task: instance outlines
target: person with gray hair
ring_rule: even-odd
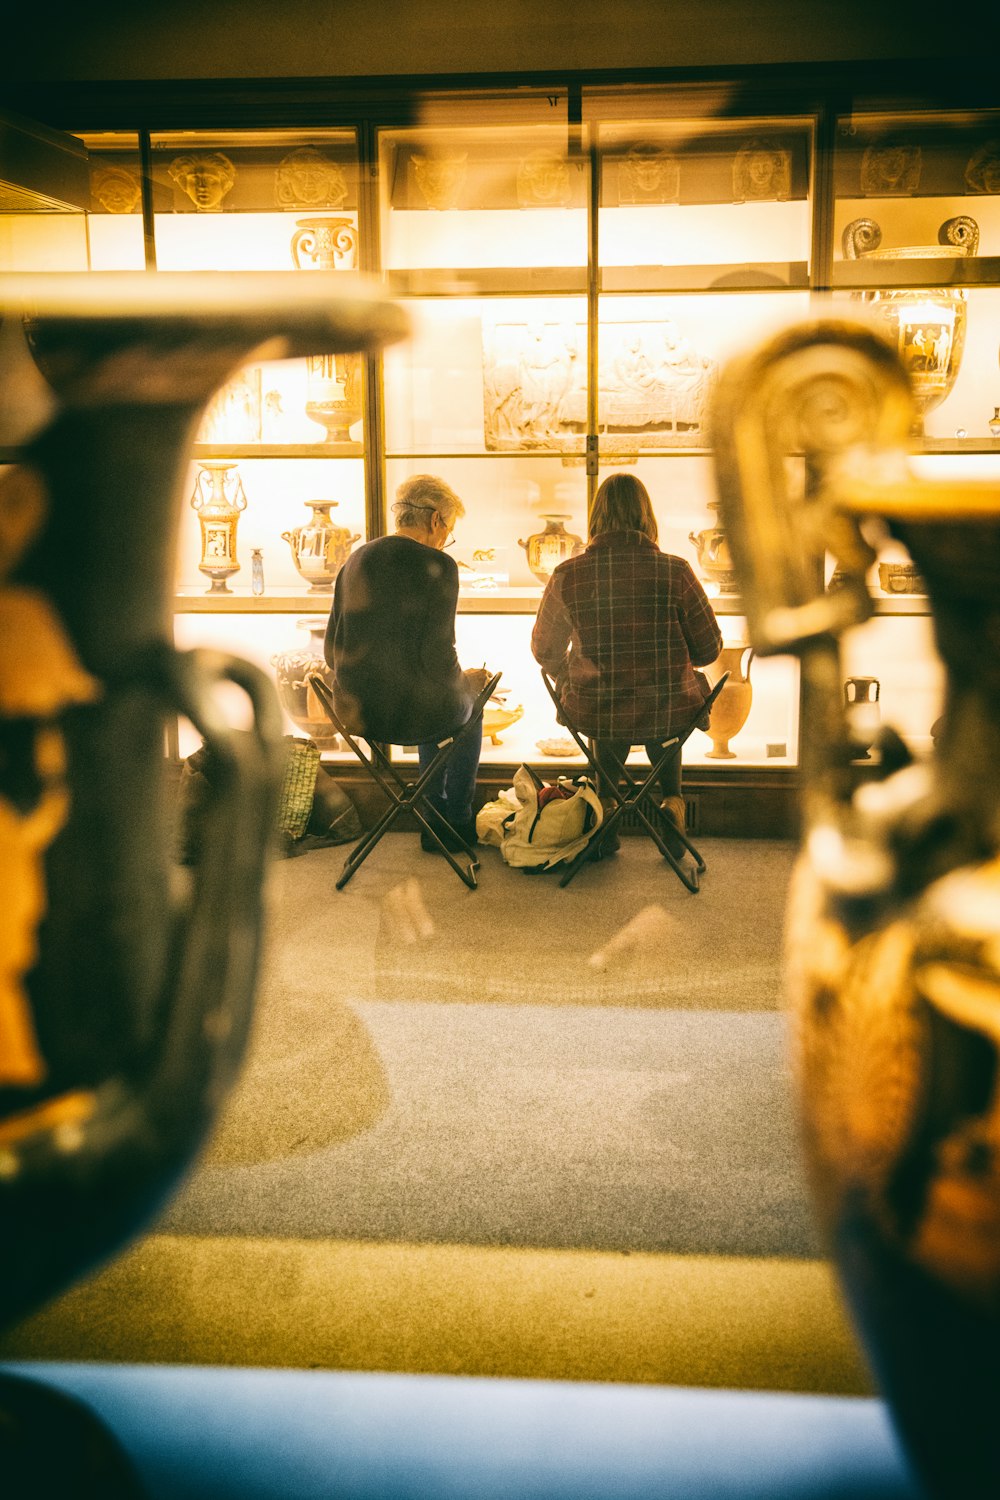
[[[455,648],[455,619],[459,589],[458,567],[444,552],[465,509],[462,501],[440,477],[417,474],[399,486],[393,506],[395,534],[370,541],[352,553],[338,574],[325,640],[325,657],[333,675],[333,700],[347,727],[364,738],[388,744],[417,743],[421,771],[429,765],[442,738],[460,728],[469,717],[474,700],[490,677],[485,667],[462,671]],[[439,784],[429,787],[431,800],[466,843],[476,842],[473,802],[482,742],[481,729],[463,738],[448,761]],[[420,845],[430,852],[438,852],[438,845],[423,831]]]

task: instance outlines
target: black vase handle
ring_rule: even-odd
[[[250,1021],[261,924],[261,885],[272,834],[283,759],[282,724],[274,687],[261,670],[235,657],[202,650],[180,653],[162,641],[137,653],[124,669],[104,681],[108,694],[139,692],[158,701],[164,712],[185,715],[203,736],[216,768],[206,802],[203,854],[170,916],[167,954],[151,1031],[133,1066],[40,1103],[25,1113],[21,1128],[4,1121],[4,1172],[0,1174],[0,1222],[9,1225],[0,1290],[0,1326],[24,1316],[133,1237],[162,1203],[204,1139],[240,1065]],[[249,728],[231,726],[216,691],[225,682],[243,689],[254,709]],[[169,863],[168,847],[149,854]]]

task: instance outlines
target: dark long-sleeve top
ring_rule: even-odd
[[[455,646],[455,617],[460,584],[455,560],[422,543],[398,535],[373,540],[351,554],[337,575],[333,603],[325,637],[325,656],[334,676],[334,703],[352,731],[378,741],[398,744],[427,742],[451,732],[466,720],[474,696],[460,668]]]
[[[685,727],[708,695],[706,680],[695,669],[715,661],[722,647],[722,633],[705,592],[686,559],[664,553],[641,532],[623,530],[603,533],[592,539],[584,551],[557,566],[544,590],[532,636],[532,651],[537,661],[554,677],[567,714],[579,731],[593,738],[642,740],[672,734]]]

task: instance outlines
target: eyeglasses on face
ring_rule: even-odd
[[[443,526],[447,524],[443,515],[438,507],[419,505],[408,505],[408,509],[424,511],[432,516],[437,515]],[[453,528],[449,527],[448,532],[448,537],[444,544],[445,549],[455,545],[455,537]],[[394,510],[403,506],[398,501],[393,507]]]

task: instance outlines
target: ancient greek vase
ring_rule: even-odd
[[[750,646],[746,643],[724,647],[716,661],[707,670],[707,675],[713,684],[727,671],[729,678],[712,707],[708,732],[712,742],[712,749],[706,752],[706,758],[719,759],[736,758],[728,742],[737,735],[746,723],[752,704],[752,687],[749,676],[750,666],[754,653]]]
[[[741,582],[749,632],[759,653],[793,652],[800,661],[804,732],[801,747],[805,844],[793,879],[786,922],[786,965],[800,1112],[812,1190],[853,1318],[903,1442],[931,1500],[993,1500],[1000,1492],[1000,851],[1000,506],[995,484],[910,476],[906,457],[916,404],[900,355],[867,327],[833,320],[788,330],[725,371],[713,420],[718,485]],[[925,580],[946,681],[945,706],[932,759],[916,762],[891,724],[881,726],[876,774],[859,785],[851,767],[855,745],[843,701],[842,638],[874,612],[865,579],[874,558],[864,523],[876,521],[907,548]],[[784,458],[803,451],[815,486],[804,495],[783,487]],[[821,589],[826,548],[834,551],[846,581],[833,592]]]
[[[235,463],[223,460],[200,461],[191,503],[198,516],[201,534],[202,554],[197,568],[212,579],[208,594],[230,594],[227,579],[240,569],[236,551],[236,538],[239,516],[246,507],[247,499]]]
[[[567,514],[547,514],[540,517],[545,523],[544,530],[530,535],[526,540],[518,539],[518,545],[525,550],[528,566],[533,575],[543,584],[547,583],[552,573],[561,562],[581,551],[584,546],[583,538],[566,531],[565,524],[571,517]]]
[[[307,397],[305,410],[308,417],[324,428],[327,442],[351,442],[350,428],[362,417],[361,394],[361,365],[356,356],[335,354],[320,354],[307,358]]]
[[[848,676],[844,683],[844,703],[853,743],[854,759],[869,759],[871,746],[878,731],[880,720],[879,702],[881,685],[879,679],[866,676]]]
[[[299,619],[298,628],[308,631],[308,645],[277,654],[270,659],[275,670],[280,702],[296,728],[316,741],[323,751],[339,747],[340,739],[308,681],[310,673],[318,673],[333,690],[332,674],[325,661],[324,646],[327,616]]]
[[[871,306],[880,325],[896,349],[909,376],[920,418],[946,399],[957,377],[965,342],[967,309],[964,291],[947,287],[877,290],[861,294]],[[953,259],[978,253],[979,232],[976,221],[966,215],[947,220],[940,228],[938,246],[910,246],[881,248],[882,230],[873,219],[863,218],[852,221],[844,230],[843,246],[846,259]]]
[[[272,682],[254,666],[217,652],[177,652],[170,627],[176,546],[190,447],[208,398],[264,345],[270,357],[302,357],[324,348],[377,347],[405,330],[405,318],[381,294],[360,287],[340,297],[335,278],[140,272],[0,277],[0,304],[15,330],[27,316],[31,350],[52,388],[54,405],[0,480],[0,723],[6,760],[0,795],[0,883],[4,909],[0,1004],[0,1326],[26,1315],[117,1248],[155,1213],[205,1137],[239,1066],[250,1016],[261,920],[261,884],[280,782],[282,725]],[[201,734],[218,769],[205,808],[203,855],[183,885],[175,880],[165,725],[183,713]],[[253,708],[249,722],[231,726],[223,684],[237,683]]]
[[[339,502],[331,500],[312,500],[304,502],[313,512],[312,520],[307,524],[282,533],[282,539],[289,544],[297,570],[310,586],[310,592],[331,594],[337,574],[348,556],[353,545],[360,537],[360,533],[351,533],[348,528],[336,526],[329,513]]]
[[[689,533],[689,539],[697,550],[698,563],[703,579],[714,584],[719,594],[732,594],[737,592],[736,576],[724,529],[718,518],[718,502],[709,502],[707,509],[717,511],[715,523],[702,531]]]
[[[307,389],[306,414],[325,429],[327,442],[350,442],[350,427],[362,418],[362,363],[358,355],[348,352],[319,353],[307,359]],[[291,242],[292,260],[299,270],[345,270],[354,269],[358,244],[357,231],[351,220],[341,217],[319,216],[298,220]]]
[[[296,221],[296,228],[291,241],[291,253],[296,268],[339,270],[354,269],[358,243],[357,230],[349,218],[320,216]]]

